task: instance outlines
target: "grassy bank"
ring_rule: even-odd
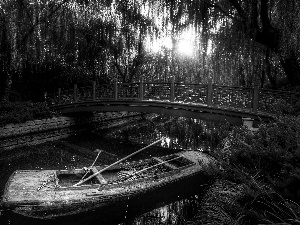
[[[260,125],[258,132],[254,133],[243,127],[223,127],[219,132],[219,137],[223,140],[217,148],[213,150],[212,154],[218,159],[219,164],[217,169],[209,167],[208,172],[216,177],[216,181],[209,190],[202,201],[202,206],[194,220],[194,224],[300,224],[300,131],[300,117],[295,109],[287,105],[280,110],[274,122]]]

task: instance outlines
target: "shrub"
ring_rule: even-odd
[[[44,102],[33,103],[31,102],[7,102],[5,103],[0,103],[0,126],[3,126],[10,123],[22,123],[30,120],[39,119],[49,118],[53,116],[54,114],[48,107]]]
[[[300,222],[300,193],[299,189],[300,181],[300,116],[292,116],[285,113],[279,113],[274,122],[260,125],[258,132],[254,133],[243,127],[234,127],[231,129],[220,131],[225,138],[220,144],[212,153],[219,161],[221,170],[214,171],[215,175],[221,182],[223,187],[218,189],[212,186],[212,191],[208,193],[213,200],[209,202],[208,207],[203,207],[202,216],[208,214],[209,218],[210,210],[215,215],[222,215],[222,219],[210,217],[218,221],[223,220],[227,222],[229,220],[236,221],[235,224],[255,224],[259,223],[268,224],[292,224]],[[226,194],[232,194],[226,198],[219,195],[228,189],[228,181],[233,188]],[[219,210],[213,212],[209,209]],[[211,220],[207,223],[213,223]]]
[[[292,104],[282,99],[281,99],[272,104],[272,112],[278,115],[288,115],[299,116],[300,114],[300,101],[298,100],[294,100],[294,102]]]

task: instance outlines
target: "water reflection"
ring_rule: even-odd
[[[192,150],[209,151],[216,143],[212,140],[215,139],[213,136],[217,127],[221,124],[219,123],[190,118],[178,117],[172,117],[162,116],[157,115],[145,118],[141,124],[134,124],[114,130],[112,130],[109,132],[99,129],[95,132],[99,132],[109,138],[121,139],[126,142],[143,143],[148,144],[163,137],[167,137],[167,139],[161,143],[161,146],[174,149],[185,149]]]
[[[101,129],[96,131],[109,138],[122,140],[125,142],[141,143],[148,144],[163,137],[167,138],[161,142],[161,147],[175,149],[183,149],[205,151],[210,151],[210,149],[217,145],[218,138],[215,137],[217,129],[223,123],[219,123],[188,118],[178,117],[157,116],[146,117],[142,124],[134,124],[109,132],[101,133]],[[188,220],[193,218],[200,207],[199,195],[196,195],[189,198],[174,202],[165,206],[158,208],[133,219],[128,224],[138,225],[141,224],[186,224]]]
[[[151,225],[158,224],[170,225],[181,224],[185,224],[189,222],[201,207],[200,201],[198,195],[193,195],[188,198],[174,202],[170,204],[164,206],[153,210],[140,216],[130,220],[126,223],[122,223],[121,225],[129,224],[136,225],[142,225],[147,224]]]

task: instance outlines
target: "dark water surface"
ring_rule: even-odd
[[[92,164],[97,154],[95,149],[101,149],[106,152],[103,157],[98,159],[96,165],[110,164],[147,145],[163,137],[168,137],[167,141],[163,142],[140,153],[129,160],[135,160],[174,153],[182,149],[197,149],[203,151],[209,151],[214,145],[217,139],[212,135],[219,124],[191,119],[154,116],[142,119],[139,123],[133,123],[112,128],[102,129],[98,127],[91,131],[84,134],[80,134],[58,141],[49,142],[44,144],[33,146],[28,146],[0,153],[0,195],[2,195],[7,181],[10,175],[16,170],[45,169],[64,169],[81,168]],[[141,215],[129,215],[124,217],[124,223],[129,224],[184,224],[195,215],[201,203],[200,199],[205,187],[195,187],[195,194],[184,199],[170,199],[170,204],[165,203],[159,203],[154,210],[145,213]],[[0,211],[0,225],[10,224],[10,219],[3,216],[3,212]],[[115,215],[108,215],[107,216],[112,217]],[[88,220],[85,224],[90,224]]]

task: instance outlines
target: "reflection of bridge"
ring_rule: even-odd
[[[257,86],[251,87],[242,87],[215,85],[210,82],[207,84],[197,84],[177,83],[172,81],[169,83],[150,83],[142,80],[138,83],[119,83],[96,85],[95,81],[92,86],[79,88],[76,84],[72,90],[63,90],[59,89],[57,94],[53,97],[49,96],[47,98],[50,107],[62,113],[69,113],[95,111],[124,111],[147,112],[204,119],[222,120],[227,119],[229,122],[235,120],[240,122],[242,117],[249,117],[255,119],[259,119],[267,120],[271,118],[273,110],[272,105],[282,100],[293,103],[299,99],[300,93],[279,91],[265,89],[261,89]]]

